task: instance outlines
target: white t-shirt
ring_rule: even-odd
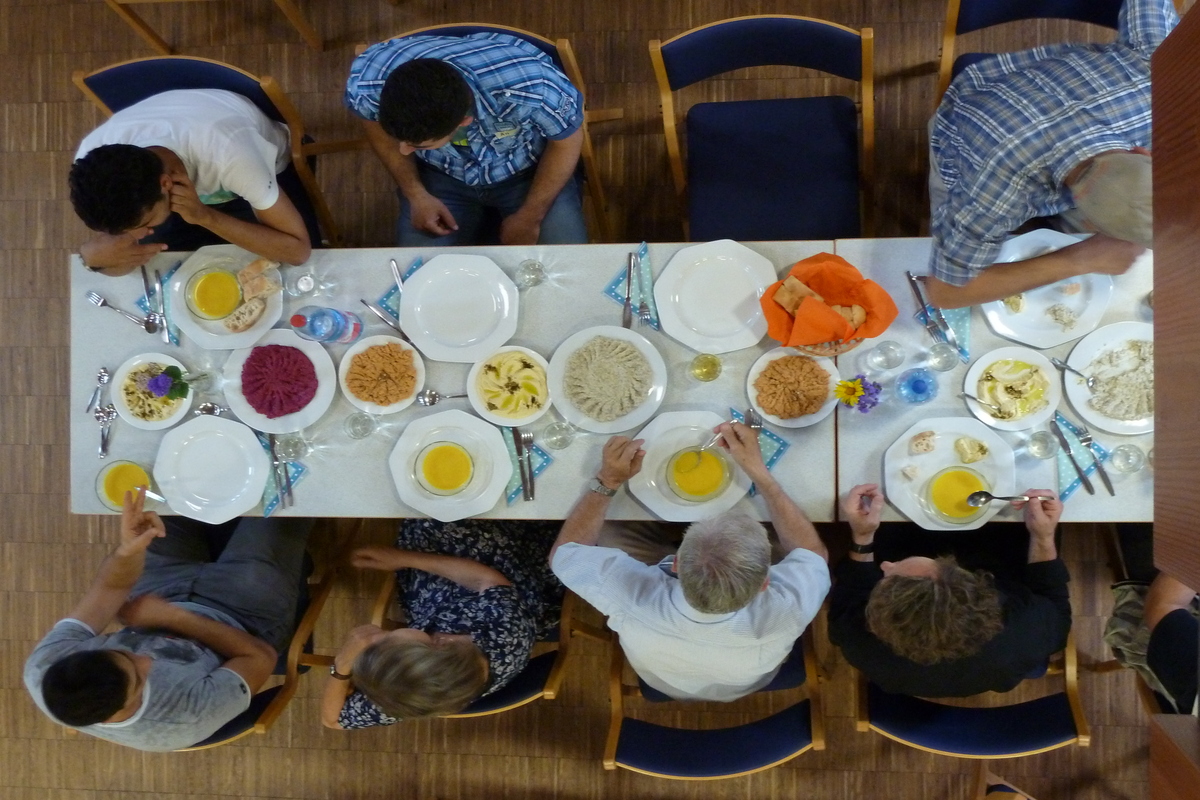
[[[688,606],[678,580],[658,567],[641,563],[616,548],[564,543],[555,554],[551,567],[562,583],[608,617],[608,627],[620,634],[620,644],[635,672],[652,688],[679,700],[733,701],[769,684],[818,610],[831,585],[827,563],[815,553],[798,547],[770,569],[768,586],[745,607],[731,614],[705,614]]]
[[[100,145],[127,144],[143,147],[163,146],[175,153],[184,164],[202,202],[211,206],[242,196],[254,209],[263,210],[275,205],[280,195],[276,175],[285,169],[290,161],[289,131],[286,125],[271,120],[245,97],[229,91],[206,90],[176,90],[160,93],[119,111],[84,138],[75,157],[79,159]]]

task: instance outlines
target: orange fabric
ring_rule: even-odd
[[[843,258],[829,253],[821,253],[793,264],[788,274],[797,278],[823,297],[824,304],[812,297],[805,297],[797,308],[795,319],[773,299],[783,280],[768,287],[759,300],[768,324],[768,335],[785,346],[814,345],[857,338],[869,338],[881,335],[898,315],[897,307],[891,297],[875,282],[863,278],[860,272]],[[858,304],[866,311],[866,321],[856,330],[840,315],[831,309],[831,305],[851,306]]]

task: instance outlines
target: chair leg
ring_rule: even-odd
[[[618,637],[614,634],[611,640],[609,679],[610,711],[610,723],[603,756],[603,767],[607,770],[616,770],[615,756],[623,720],[624,688],[622,684],[624,661],[623,652],[619,646]]]
[[[1068,636],[1066,647],[1064,651],[1064,675],[1065,689],[1077,732],[1077,742],[1080,747],[1090,746],[1090,730],[1079,695],[1077,669],[1078,671],[1078,661],[1073,631]]]
[[[138,14],[116,0],[105,0],[106,4],[155,50],[162,55],[172,55],[174,51]]]
[[[311,48],[319,52],[323,50],[323,41],[317,32],[293,0],[273,0]]]
[[[855,719],[855,730],[861,732],[866,732],[870,729],[866,679],[864,675],[857,670],[852,668],[852,672],[854,691]]]

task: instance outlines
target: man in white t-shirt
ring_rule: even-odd
[[[611,496],[642,468],[641,440],[614,437],[605,445],[601,469],[564,524],[550,557],[551,568],[566,586],[608,617],[608,627],[618,633],[627,659],[640,678],[653,689],[679,700],[731,701],[767,687],[818,610],[831,585],[826,550],[812,524],[764,466],[755,431],[737,422],[718,427],[730,455],[754,482],[765,501],[785,557],[771,566],[771,546],[765,526],[738,510],[690,525],[676,554],[655,565],[644,564],[617,548],[598,546]]]
[[[124,275],[164,249],[189,250],[205,243],[230,242],[271,260],[299,265],[310,257],[311,243],[305,221],[276,179],[290,164],[288,127],[272,120],[245,97],[225,90],[175,90],[157,94],[119,111],[83,139],[69,174],[71,201],[80,219],[97,234],[81,246],[81,258],[90,269],[112,275]]]

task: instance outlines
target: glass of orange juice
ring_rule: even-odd
[[[941,470],[931,477],[925,486],[922,498],[925,510],[941,522],[953,525],[962,525],[975,521],[988,510],[988,503],[980,507],[972,507],[966,502],[969,495],[977,491],[991,491],[991,486],[985,477],[977,471],[965,466],[951,466]]]
[[[123,498],[126,491],[133,492],[139,485],[152,488],[151,479],[146,469],[131,461],[119,460],[107,464],[98,474],[96,482],[96,495],[103,505],[110,510],[119,512],[123,510]],[[145,508],[149,508],[154,501],[146,500]]]

